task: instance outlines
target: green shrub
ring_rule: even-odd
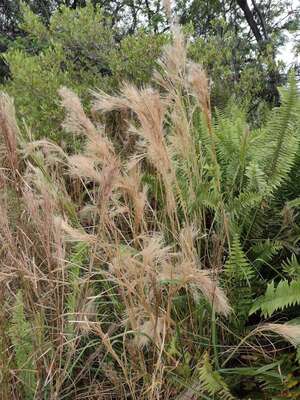
[[[99,6],[95,7],[89,1],[87,6],[73,10],[67,7],[62,7],[53,14],[47,27],[40,17],[34,14],[27,6],[23,5],[23,20],[21,27],[28,35],[14,42],[5,55],[11,74],[10,78],[3,87],[15,100],[20,121],[24,121],[36,139],[46,137],[60,143],[65,142],[73,148],[74,140],[64,133],[61,127],[63,115],[56,96],[57,91],[60,86],[66,86],[72,88],[82,97],[84,104],[88,104],[90,99],[89,89],[98,88],[110,92],[116,90],[124,80],[130,80],[140,85],[146,83],[149,79],[156,60],[165,41],[164,36],[155,36],[142,32],[126,37],[116,44],[117,32],[111,28],[110,22],[103,14]]]

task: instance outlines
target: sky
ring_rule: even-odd
[[[299,38],[299,32],[298,32],[294,34],[287,34],[288,39],[284,46],[282,48],[279,57],[279,59],[281,59],[286,63],[288,67],[295,63],[300,63],[300,54],[296,57],[293,51],[293,48],[296,36]],[[299,8],[300,11],[300,0],[293,0],[293,7],[294,9]]]

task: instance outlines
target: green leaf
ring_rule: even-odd
[[[289,283],[287,280],[281,280],[276,288],[273,281],[267,285],[267,289],[265,295],[260,297],[253,305],[248,315],[251,315],[260,309],[263,317],[268,317],[272,315],[275,311],[282,310],[287,307],[297,305],[295,304],[300,304],[300,280],[294,280]]]

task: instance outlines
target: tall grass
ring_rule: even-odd
[[[0,264],[0,291],[2,306],[0,314],[0,337],[1,395],[3,399],[175,399],[240,398],[239,388],[232,376],[258,376],[257,387],[269,384],[270,375],[276,382],[272,391],[285,382],[275,355],[280,354],[282,342],[270,342],[268,332],[273,332],[296,347],[299,343],[300,327],[288,324],[249,322],[248,316],[255,293],[255,276],[262,279],[257,266],[263,256],[254,254],[251,247],[267,244],[259,225],[259,215],[274,197],[274,192],[292,169],[294,153],[288,155],[291,164],[276,178],[276,161],[286,155],[279,140],[271,173],[257,149],[257,143],[269,143],[269,131],[250,133],[243,113],[235,109],[214,119],[210,101],[210,82],[201,66],[187,61],[184,35],[174,26],[173,43],[166,48],[153,79],[153,87],[137,88],[126,82],[117,96],[94,92],[93,121],[89,118],[76,94],[66,88],[60,88],[59,95],[66,114],[64,129],[72,135],[80,135],[85,141],[80,154],[66,154],[63,149],[46,139],[34,141],[31,133],[17,126],[12,100],[2,93],[0,101],[0,127],[3,140],[1,153]],[[125,155],[116,138],[107,137],[101,122],[102,115],[117,110],[126,110],[128,131],[133,143]],[[293,120],[294,111],[289,118],[289,127],[298,123]],[[295,146],[299,143],[291,130]]]

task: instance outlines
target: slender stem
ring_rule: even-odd
[[[218,352],[217,340],[218,340],[217,336],[216,321],[215,308],[213,305],[212,314],[211,327],[212,341],[214,356],[215,368],[218,369],[219,369]]]
[[[239,344],[235,347],[233,351],[227,358],[223,363],[221,367],[224,368],[224,366],[228,363],[230,359],[234,356],[241,346],[242,345],[247,341],[247,339],[256,333],[257,329],[255,329],[252,331],[241,340]]]

